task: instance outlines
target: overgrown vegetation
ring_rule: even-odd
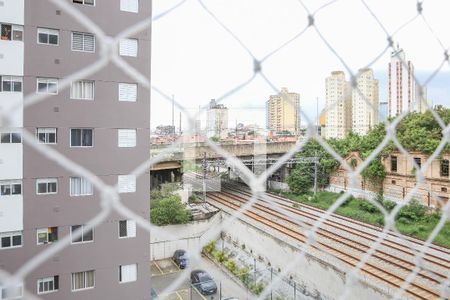
[[[410,113],[396,126],[396,135],[398,139],[407,151],[417,151],[427,154],[433,153],[443,139],[442,129],[434,118],[431,112],[429,111],[423,113]],[[384,139],[387,134],[385,124],[381,123],[371,129],[365,136],[360,136],[351,132],[345,139],[330,139],[326,141],[340,157],[347,157],[351,152],[358,152],[363,160],[367,159],[370,155]],[[319,187],[323,187],[329,184],[330,174],[339,167],[339,162],[319,144],[315,140],[311,140],[304,147],[298,156],[303,157],[310,157],[319,156],[320,158],[318,169],[318,183]],[[292,192],[297,193],[304,193],[310,190],[313,186],[314,164],[301,163],[292,171],[287,181]],[[391,140],[377,157],[373,159],[366,169],[362,173],[362,177],[373,184],[380,186],[384,179],[386,172],[381,160],[381,158],[385,157],[397,149]],[[450,124],[450,109],[438,105],[435,109],[436,113],[441,117],[445,124]],[[450,151],[450,146],[448,143],[443,151]]]
[[[150,219],[153,224],[160,226],[172,224],[183,224],[187,223],[192,220],[192,215],[190,210],[182,203],[181,198],[177,195],[172,194],[179,188],[176,184],[163,184],[160,189],[151,192],[150,211]]]
[[[401,233],[415,237],[423,240],[427,239],[439,221],[442,215],[440,211],[429,211],[422,205],[418,201],[413,199],[409,204],[402,207],[396,216],[396,227]],[[336,213],[357,220],[378,226],[384,226],[384,216],[376,206],[366,200],[351,197],[336,210]],[[304,203],[322,209],[327,209],[338,199],[341,194],[328,192],[318,192],[315,196],[310,192],[300,195],[293,193],[281,193],[286,197],[293,200],[298,203]],[[450,247],[450,222],[447,221],[442,229],[435,239],[433,243],[444,246]],[[385,200],[380,193],[376,199],[389,213],[396,205],[393,201]]]

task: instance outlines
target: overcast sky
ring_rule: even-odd
[[[169,14],[153,23],[152,62],[152,85],[173,96],[192,113],[213,98],[218,98],[250,78],[253,73],[253,60],[246,50],[205,11],[197,0],[187,0],[184,4]],[[308,14],[298,0],[204,0],[205,4],[250,50],[257,59],[261,59],[300,32],[306,27]],[[346,71],[344,66],[320,38],[315,29],[310,27],[304,34],[262,63],[262,71],[278,89],[285,87],[300,94],[301,109],[311,117],[315,117],[316,106],[315,99],[319,97],[319,106],[323,109],[325,93],[324,80],[334,70]],[[373,61],[387,45],[387,36],[360,0],[339,0],[327,6],[315,15],[315,24],[327,41],[342,58],[353,72]],[[444,57],[442,47],[436,39],[436,34],[446,48],[450,45],[450,0],[429,0],[423,2],[423,13],[435,33],[430,32],[422,18],[418,17],[394,35],[394,41],[406,51],[407,59],[413,61],[418,79],[422,82],[437,69]],[[250,84],[222,101],[229,109],[229,124],[234,127],[235,122],[254,123],[265,126],[265,101],[275,91],[258,75]],[[389,33],[394,33],[398,28],[417,14],[416,0],[365,0]],[[450,105],[450,68],[446,63],[428,87],[428,97],[435,104]],[[152,100],[151,124],[153,128],[160,124],[171,124],[171,103],[153,91]],[[390,49],[371,66],[380,82],[380,101],[387,101],[387,65],[390,60]],[[153,0],[154,15],[164,11],[181,0]],[[329,1],[305,0],[305,4],[311,13]],[[176,109],[176,123],[178,127],[179,113]]]

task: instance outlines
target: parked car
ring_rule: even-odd
[[[153,300],[158,300],[159,298],[154,288],[151,288],[151,295],[150,299]]]
[[[201,294],[206,295],[211,295],[216,293],[217,291],[217,286],[213,279],[211,277],[206,271],[202,270],[195,270],[191,272],[191,284],[200,291]]]
[[[189,260],[187,254],[188,253],[184,250],[183,250],[180,249],[175,251],[173,256],[173,260],[177,266],[181,269],[183,269],[187,267],[188,261]]]

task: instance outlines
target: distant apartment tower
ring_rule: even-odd
[[[325,127],[324,138],[336,138],[340,139],[345,137],[350,131],[352,127],[352,99],[350,83],[346,81],[344,72],[340,71],[333,71],[330,76],[326,78],[325,82],[326,96],[326,103],[325,112],[321,115],[325,115]]]
[[[216,103],[215,98],[210,101],[209,107],[207,111],[207,124],[206,129],[208,138],[215,137],[222,139],[227,137],[228,133],[228,108],[221,104]]]
[[[423,112],[427,111],[427,101],[426,88],[423,88],[421,93],[416,84],[414,76],[414,66],[412,62],[406,59],[405,52],[397,45],[396,49],[391,52],[391,61],[388,66],[388,103],[389,117],[394,117],[406,111]]]
[[[300,95],[297,93],[289,92],[287,88],[282,88],[279,94],[270,96],[266,103],[266,115],[267,129],[276,132],[288,131],[296,135],[300,134],[300,125],[301,121],[300,114]]]
[[[357,134],[362,135],[367,134],[368,130],[372,128],[378,123],[379,117],[379,106],[378,81],[374,77],[373,71],[370,69],[361,69],[357,78],[356,79],[357,88],[352,89],[352,131]]]
[[[29,273],[22,285],[15,287],[0,286],[0,299],[22,298],[25,291],[42,299],[149,299],[149,233],[137,227],[134,221],[112,212],[91,231],[86,228],[86,223],[102,211],[102,191],[95,189],[91,182],[74,171],[65,168],[38,152],[29,144],[23,142],[23,133],[27,132],[35,137],[37,142],[62,154],[69,160],[86,168],[107,184],[118,187],[122,204],[145,219],[149,219],[149,172],[137,177],[129,173],[149,158],[150,116],[150,92],[112,63],[91,74],[75,80],[66,89],[60,86],[61,81],[77,71],[95,64],[100,58],[101,47],[90,25],[80,23],[62,8],[49,1],[25,0],[1,0],[0,7],[0,112],[14,105],[20,109],[13,122],[1,127],[0,159],[0,269],[13,273],[38,254],[49,249],[53,243],[70,236],[71,243],[61,251],[54,254]],[[107,35],[113,37],[127,28],[151,17],[151,1],[125,0],[104,1],[86,0],[66,0],[65,4],[72,6],[98,25]],[[147,28],[119,41],[118,50],[121,58],[150,79],[150,49],[151,29]],[[46,99],[23,108],[24,95],[42,94]],[[76,239],[72,233],[79,230],[83,233]]]

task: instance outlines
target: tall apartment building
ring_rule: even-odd
[[[396,49],[391,54],[391,61],[388,66],[388,93],[389,113],[389,117],[394,117],[406,111],[425,112],[427,109],[427,101],[426,88],[422,88],[422,92],[419,91],[419,86],[417,86],[414,77],[414,66],[412,62],[406,59],[405,52],[397,45]]]
[[[283,87],[279,94],[270,96],[266,103],[266,117],[267,129],[272,131],[279,132],[288,131],[297,135],[300,134],[300,126],[301,122],[300,113],[300,95],[297,93],[289,92],[287,88]]]
[[[13,273],[29,260],[66,236],[71,236],[71,244],[42,263],[28,274],[22,285],[15,288],[0,286],[0,299],[22,297],[25,291],[45,299],[149,299],[149,233],[137,227],[135,223],[114,212],[92,230],[85,229],[85,224],[102,210],[101,191],[94,188],[91,182],[39,153],[22,139],[22,132],[27,131],[36,137],[36,142],[51,148],[97,175],[101,180],[110,185],[117,184],[122,203],[145,219],[149,219],[149,173],[136,177],[129,175],[137,166],[149,158],[150,92],[111,63],[95,73],[72,82],[68,88],[59,87],[60,81],[75,72],[96,62],[102,50],[92,28],[87,24],[80,24],[64,10],[49,1],[33,0],[1,0],[0,5],[0,111],[15,104],[20,107],[26,95],[43,94],[49,98],[20,110],[13,124],[1,127],[0,159],[0,269]],[[127,0],[67,0],[66,2],[98,25],[107,35],[112,37],[151,15],[151,1]],[[119,52],[123,59],[145,76],[150,77],[150,27],[141,32],[120,41]],[[80,238],[72,237],[72,232],[79,229],[83,232]]]
[[[324,136],[326,138],[344,138],[350,131],[352,127],[352,97],[350,83],[346,81],[344,72],[340,71],[333,71],[330,76],[326,78],[325,82],[326,96],[325,118],[326,122]]]
[[[379,117],[379,106],[378,81],[374,77],[373,71],[370,69],[361,69],[357,78],[357,88],[352,89],[352,131],[360,135],[365,135],[368,131],[371,128],[378,123]]]
[[[207,124],[206,129],[208,138],[213,137],[218,137],[222,139],[227,137],[228,133],[228,108],[221,104],[216,103],[215,99],[211,99],[209,107],[207,111]]]

